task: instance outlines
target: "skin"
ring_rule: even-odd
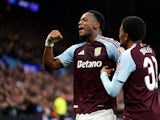
[[[119,37],[121,45],[128,49],[129,48],[135,43],[129,38],[129,37],[128,33],[125,33],[123,29],[123,28],[122,24],[119,30]]]
[[[90,43],[92,43],[94,41],[98,34],[101,34],[100,25],[98,21],[97,23],[97,21],[93,14],[91,13],[86,13],[84,14],[83,14],[78,23],[79,35],[80,37],[84,36],[88,36],[87,42]]]
[[[63,65],[60,61],[59,59],[52,59],[54,58],[53,47],[45,47],[43,55],[43,63],[45,70],[50,71],[52,71],[63,67]],[[57,30],[52,30],[49,34],[50,38],[54,39],[52,40],[58,39],[59,40],[63,39],[63,37],[59,31]]]
[[[134,43],[129,37],[128,33],[124,32],[123,27],[121,24],[119,31],[119,37],[121,45],[125,47],[123,48],[127,48],[127,49],[131,47]],[[101,72],[99,73],[106,72],[107,72],[108,76],[110,76],[110,73],[116,70],[112,68],[110,69],[108,69],[108,66],[104,66],[101,70]],[[136,41],[137,42],[140,40]]]
[[[97,35],[101,35],[102,33],[102,31],[100,29],[100,24],[97,20],[96,17],[91,13],[87,12],[83,14],[80,19],[78,23],[79,35],[80,37],[84,37],[85,35],[85,39],[87,35],[87,39],[86,40],[88,44],[93,43],[91,42],[95,42],[94,41],[97,36]],[[60,68],[64,67],[60,61],[60,60],[55,58],[54,60],[53,57],[54,59],[53,47],[45,47],[43,55],[43,63],[45,70],[50,71],[56,70]],[[57,40],[55,41],[63,39],[63,37],[60,32],[61,31],[56,30],[52,30],[49,34],[49,38],[54,41]]]

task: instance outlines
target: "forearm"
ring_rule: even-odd
[[[53,47],[45,47],[43,54],[43,66],[45,70],[50,71],[52,70],[52,67],[51,67],[53,63],[54,54],[53,51]]]
[[[103,84],[105,89],[110,96],[115,97],[118,95],[123,85],[123,83],[117,80],[116,80],[115,76],[112,80],[111,82],[106,72],[103,72],[101,75],[101,80]]]
[[[57,30],[52,30],[48,35],[45,41],[45,47],[43,55],[43,66],[45,70],[50,71],[56,70],[62,67],[63,67],[63,66],[59,59],[54,59],[54,54],[53,49],[55,42],[56,42],[62,39],[63,37],[59,31]]]

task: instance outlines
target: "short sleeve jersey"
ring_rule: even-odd
[[[157,70],[158,70],[157,66],[157,62],[154,51],[153,50],[150,46],[143,44],[140,42],[136,43],[132,48],[127,50],[122,54],[120,63],[121,73],[124,73],[124,74],[118,75],[118,71],[117,73],[117,77],[119,81],[124,82],[124,100],[125,105],[124,116],[125,116],[124,120],[131,120],[129,119],[142,120],[140,119],[150,120],[154,119],[155,120],[159,120],[160,118],[160,107],[158,101],[158,87]],[[131,73],[126,81],[123,81],[123,75],[126,76],[125,73],[130,73],[131,70]]]
[[[61,61],[61,63],[65,66],[69,65],[73,63],[74,68],[74,97],[73,106],[75,113],[89,113],[93,112],[97,110],[106,109],[108,109],[112,108],[116,113],[116,98],[113,98],[108,95],[100,79],[100,70],[101,70],[103,66],[108,66],[114,68],[116,67],[116,62],[118,61],[119,55],[118,51],[119,43],[111,38],[109,38],[98,35],[93,43],[88,44],[86,42],[74,45],[69,48],[60,55],[56,57]]]

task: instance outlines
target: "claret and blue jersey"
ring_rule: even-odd
[[[74,69],[74,103],[73,107],[76,113],[90,113],[96,111],[96,110],[107,109],[113,108],[114,111],[116,111],[116,99],[109,96],[105,90],[103,85],[100,79],[100,71],[103,66],[107,65],[107,66],[115,68],[116,67],[116,63],[119,57],[118,48],[120,43],[116,41],[111,38],[108,38],[98,35],[96,39],[93,43],[89,43],[85,42],[74,45],[69,48],[61,54],[62,55],[57,56],[64,66],[67,66],[73,63]]]
[[[141,120],[141,119],[150,120],[154,119],[155,120],[159,120],[160,118],[160,107],[158,101],[158,77],[157,79],[158,73],[158,69],[157,62],[154,51],[151,47],[140,42],[137,43],[133,44],[131,48],[128,49],[122,53],[120,58],[118,67],[115,72],[113,79],[109,79],[105,72],[102,76],[101,74],[101,79],[106,90],[111,96],[117,96],[120,91],[120,90],[123,85],[124,97],[124,102],[125,106],[124,111],[124,120],[128,120],[132,119]]]

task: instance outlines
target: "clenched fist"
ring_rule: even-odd
[[[48,35],[45,42],[45,46],[53,47],[55,42],[59,41],[59,40],[63,39],[63,37],[59,31],[57,30],[52,30]]]

